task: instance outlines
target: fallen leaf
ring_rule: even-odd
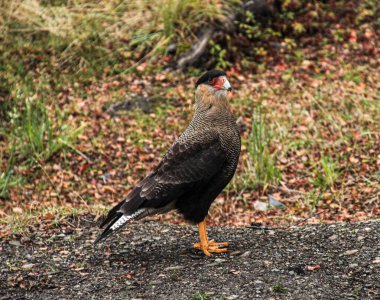
[[[50,221],[54,219],[54,217],[51,213],[47,213],[44,215],[44,219]]]
[[[360,160],[354,157],[352,155],[349,159],[350,162],[354,164],[358,163],[359,161]]]

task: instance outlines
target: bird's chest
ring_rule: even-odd
[[[222,147],[224,151],[226,154],[226,161],[225,165],[226,167],[226,171],[229,173],[234,173],[237,166],[240,154],[241,148],[241,140],[240,135],[237,129],[233,128],[233,129],[229,128],[229,131],[225,130],[221,135],[221,141]]]

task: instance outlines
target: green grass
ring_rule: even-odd
[[[278,293],[287,293],[288,291],[288,289],[282,284],[277,284],[272,287],[273,292]]]
[[[13,169],[14,165],[14,156],[15,150],[13,146],[10,150],[10,154],[9,158],[5,167],[0,173],[0,197],[4,197],[8,195],[9,188],[16,186],[22,183],[23,182],[23,178],[15,174]],[[1,159],[0,162],[2,161]]]
[[[266,190],[271,185],[275,185],[279,180],[281,176],[279,169],[276,166],[276,151],[271,153],[270,148],[272,140],[272,133],[269,128],[266,116],[259,106],[252,117],[253,121],[250,134],[246,142],[249,155],[249,159],[246,165],[248,175],[251,179],[250,186],[252,188],[259,188]]]
[[[139,62],[156,58],[158,54],[164,54],[169,43],[176,42],[178,51],[183,51],[190,47],[198,29],[216,20],[224,19],[223,8],[214,0],[176,0],[132,1],[99,1],[95,2],[88,0],[79,1],[49,2],[36,0],[26,1],[4,1],[0,6],[0,37],[4,42],[0,46],[0,50],[3,54],[3,63],[1,68],[17,73],[27,73],[30,65],[48,66],[51,72],[65,73],[63,71],[99,74],[106,66],[110,73],[121,73],[126,71],[122,66],[125,61]],[[133,62],[130,67],[136,66]],[[26,58],[25,53],[30,54]]]
[[[68,216],[76,217],[89,212],[88,208],[76,208],[68,206],[54,206],[39,205],[39,209],[31,209],[26,207],[22,207],[23,212],[10,215],[0,219],[0,225],[6,225],[10,230],[9,234],[25,234],[28,230],[28,226],[44,221],[52,225],[59,224],[60,220],[61,221]],[[101,210],[94,209],[92,212],[97,213]]]
[[[0,196],[5,197],[8,193],[9,188],[16,186],[24,182],[25,178],[13,169],[16,165],[18,171],[26,167],[41,167],[50,160],[53,156],[63,152],[70,151],[81,153],[75,147],[78,136],[84,129],[84,124],[77,126],[68,121],[65,112],[54,106],[48,106],[47,101],[42,98],[44,94],[48,94],[45,88],[38,85],[31,87],[27,80],[10,90],[13,97],[12,105],[1,111],[7,126],[1,133],[6,143],[0,154],[2,159],[0,163],[4,160],[6,165],[0,167]]]
[[[45,162],[49,160],[55,154],[67,148],[74,148],[73,144],[84,127],[72,129],[62,119],[53,124],[51,117],[49,117],[45,103],[38,102],[26,101],[24,110],[17,116],[13,120],[14,127],[12,129],[12,134],[13,140],[20,154],[20,158],[24,159],[29,162],[35,160]]]
[[[337,165],[331,157],[328,157],[324,155],[322,155],[320,161],[320,168],[317,168],[315,172],[314,173],[316,174],[316,178],[312,180],[312,182],[315,186],[324,190],[331,188],[335,187],[334,186],[338,181],[340,172],[339,171]]]
[[[310,209],[311,211],[315,211],[315,210],[319,203],[322,198],[322,193],[317,190],[312,190],[305,195],[304,202]]]
[[[201,292],[199,292],[195,294],[191,299],[192,300],[206,300],[210,299],[210,297],[207,293]]]

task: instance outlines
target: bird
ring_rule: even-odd
[[[195,100],[193,117],[185,131],[172,145],[152,172],[139,182],[123,200],[110,210],[99,228],[105,228],[94,242],[95,244],[107,238],[133,220],[138,220],[151,215],[160,214],[175,210],[182,214],[185,220],[193,224],[198,224],[199,235],[200,241],[194,244],[193,248],[201,251],[208,257],[213,253],[228,252],[228,242],[218,242],[208,239],[206,229],[206,218],[211,204],[233,177],[237,167],[241,148],[241,141],[240,132],[229,103],[229,93],[233,90],[225,72],[218,70],[211,70],[204,73],[195,83]]]

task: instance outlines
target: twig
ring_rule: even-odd
[[[202,35],[198,42],[193,45],[189,52],[188,52],[181,58],[179,60],[177,64],[178,68],[182,69],[186,67],[187,66],[191,65],[203,54],[207,47],[208,43],[209,40],[215,29],[207,28]]]
[[[288,193],[296,193],[305,195],[304,194],[306,193],[298,190],[290,189],[281,181],[280,182],[280,183],[282,187],[282,189],[280,186],[280,190],[281,190]]]
[[[320,215],[323,212],[317,212],[319,213],[314,213],[310,216],[305,218],[298,221],[294,224],[292,225],[287,226],[289,227],[295,227],[301,223],[302,223],[310,219]]]

